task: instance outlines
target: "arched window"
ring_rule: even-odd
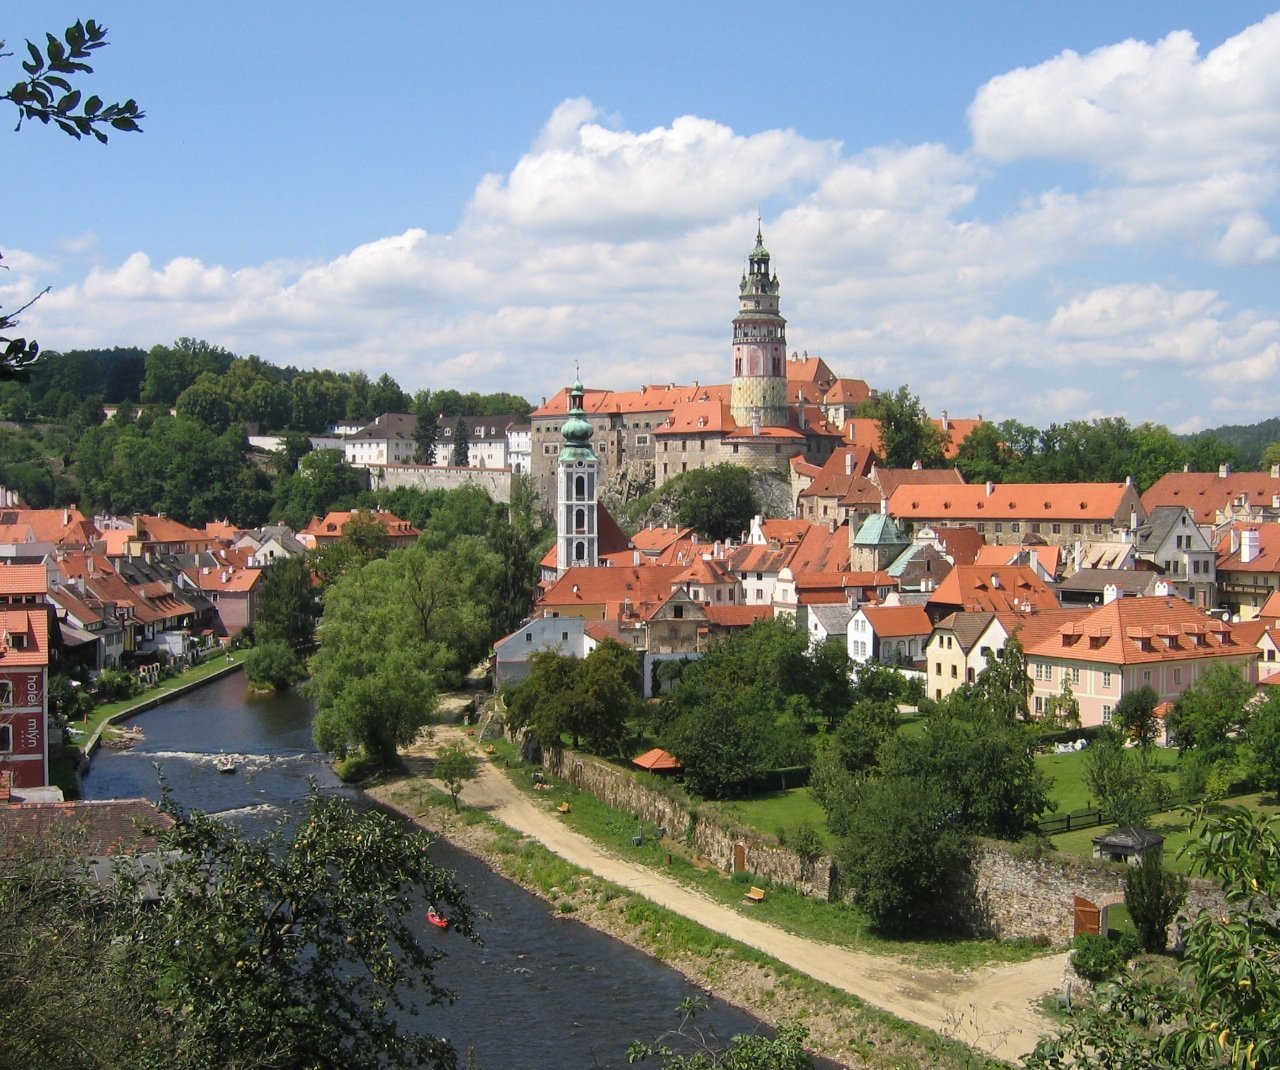
[[[574,496],[578,499],[584,499],[586,496],[586,480],[584,475],[579,475],[575,478],[574,487]]]
[[[575,530],[578,532],[584,532],[586,527],[586,522],[585,520],[586,514],[584,509],[579,508],[575,512]]]
[[[576,541],[574,545],[574,559],[580,562],[585,560],[586,556],[586,547],[584,541]]]

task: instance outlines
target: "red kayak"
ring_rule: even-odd
[[[426,912],[426,920],[431,924],[441,929],[447,929],[449,924],[449,920],[438,913],[433,906]]]

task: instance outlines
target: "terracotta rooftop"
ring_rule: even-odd
[[[1269,472],[1219,472],[1206,473],[1184,472],[1167,473],[1154,483],[1142,496],[1143,507],[1149,511],[1158,506],[1184,506],[1190,510],[1197,524],[1206,525],[1214,523],[1218,512],[1244,496],[1252,504],[1269,505],[1280,493],[1280,479]]]

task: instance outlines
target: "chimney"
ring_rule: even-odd
[[[1184,474],[1189,474],[1191,470],[1191,467],[1190,463],[1184,463],[1182,470]]]
[[[994,483],[990,480],[986,482],[986,494],[989,498],[993,494],[994,490]]]
[[[990,580],[992,588],[996,589],[1000,589],[1002,585],[1001,576],[997,573],[993,573]]]
[[[1280,464],[1273,464],[1270,468],[1270,477],[1274,480],[1280,479]]]
[[[850,476],[853,474],[854,458],[853,450],[849,450],[846,454],[845,463],[845,475]]]
[[[923,469],[922,463],[918,460],[914,461],[911,466],[913,471],[919,471]]]
[[[951,427],[948,410],[944,409],[941,414],[942,429],[945,431],[950,431]]]
[[[1218,473],[1219,478],[1226,479],[1231,473],[1231,467],[1229,463],[1225,463],[1220,465]]]
[[[1255,527],[1240,531],[1240,557],[1242,563],[1250,563],[1259,556],[1259,531]]]
[[[1119,596],[1119,587],[1115,584],[1106,584],[1103,589],[1103,605],[1108,605],[1117,600]]]

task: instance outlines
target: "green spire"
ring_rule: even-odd
[[[588,460],[594,462],[598,460],[591,447],[590,441],[593,430],[591,423],[587,420],[583,404],[585,389],[579,378],[570,388],[570,403],[569,416],[560,429],[565,442],[559,454],[559,461]]]

